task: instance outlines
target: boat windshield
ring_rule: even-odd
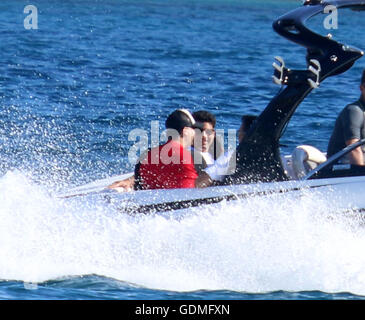
[[[365,138],[345,148],[329,158],[328,160],[320,165],[308,174],[304,179],[306,180],[310,179],[331,178],[343,177],[360,176],[365,176],[365,166],[359,165],[350,164],[349,157],[350,152],[356,148],[361,147],[364,153],[365,149]]]

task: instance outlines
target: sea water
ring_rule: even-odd
[[[17,1],[5,0],[0,3],[0,64],[0,299],[362,299],[365,294],[365,258],[361,254],[365,244],[365,232],[361,215],[355,212],[348,215],[335,213],[342,201],[339,195],[329,193],[325,199],[313,193],[295,199],[279,196],[218,204],[211,207],[190,209],[181,220],[157,215],[131,217],[106,204],[85,203],[81,198],[72,202],[56,197],[60,192],[103,178],[128,172],[134,168],[127,155],[134,142],[127,139],[134,128],[149,130],[152,121],[158,121],[162,130],[167,113],[177,108],[187,108],[193,111],[204,109],[216,114],[218,130],[238,129],[242,114],[259,114],[279,89],[271,80],[274,56],[282,56],[291,68],[305,68],[305,50],[279,37],[272,29],[274,19],[300,5],[302,1],[226,1],[222,0],[136,1]],[[281,140],[283,153],[290,153],[297,144],[309,144],[325,151],[335,118],[341,109],[359,96],[359,80],[364,63],[361,59],[352,69],[341,76],[328,79],[301,104]],[[361,13],[345,12],[339,14],[338,30],[325,30],[322,15],[309,25],[323,34],[331,33],[340,40],[363,49],[364,35],[358,27],[363,18]],[[24,8],[32,4],[37,10],[37,28],[26,29]]]

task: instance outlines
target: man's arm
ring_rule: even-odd
[[[363,153],[361,147],[357,147],[349,153],[350,161],[351,164],[360,165],[364,165],[364,158]],[[351,139],[346,141],[346,145],[350,145],[359,141],[359,139]]]
[[[195,182],[195,188],[204,188],[212,185],[214,181],[222,181],[225,176],[229,174],[229,170],[230,160],[233,154],[235,156],[234,150],[221,155],[217,160],[216,160],[214,164],[207,167],[198,177]]]
[[[212,185],[213,183],[213,181],[207,173],[203,171],[198,177],[195,181],[195,187],[198,188],[204,188]]]
[[[109,189],[116,189],[121,188],[125,190],[123,191],[130,191],[134,189],[134,183],[135,181],[134,176],[131,177],[124,180],[114,182],[114,183],[107,187]]]
[[[361,131],[364,124],[364,113],[361,108],[356,105],[350,105],[345,108],[344,117],[343,115],[342,123],[344,130],[344,138],[346,145],[349,145],[355,143],[361,139]],[[364,165],[364,159],[363,153],[360,146],[352,151],[349,155],[349,159],[351,164],[360,165]]]

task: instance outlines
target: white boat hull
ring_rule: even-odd
[[[263,199],[269,197],[277,197],[279,201],[286,201],[287,198],[293,199],[314,194],[318,197],[327,199],[332,203],[336,203],[336,210],[340,211],[365,210],[365,176],[353,177],[309,180],[303,181],[292,181],[236,185],[226,186],[218,186],[201,189],[173,189],[149,190],[126,192],[120,192],[102,187],[98,186],[99,190],[94,190],[91,192],[79,192],[75,194],[63,195],[63,197],[77,199],[81,197],[86,201],[90,201],[105,202],[117,207],[122,212],[130,214],[149,213],[161,213],[174,211],[196,207],[204,207],[227,201],[250,201],[250,199]],[[115,182],[116,176],[102,182]],[[76,191],[85,191],[90,190],[83,186]]]

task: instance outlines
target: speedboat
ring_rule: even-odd
[[[127,192],[120,192],[105,188],[113,182],[130,177],[133,173],[113,177],[72,189],[60,196],[64,198],[86,197],[116,205],[120,211],[131,214],[176,212],[187,208],[213,206],[225,201],[240,201],[247,199],[277,196],[282,197],[301,197],[302,193],[315,192],[324,196],[340,195],[346,198],[344,210],[365,210],[365,197],[359,197],[358,194],[365,194],[365,166],[352,165],[346,161],[348,153],[355,148],[365,145],[365,139],[349,146],[327,159],[326,154],[311,146],[299,145],[289,156],[280,153],[280,139],[285,128],[301,102],[328,77],[337,76],[351,68],[357,60],[365,54],[362,50],[337,42],[330,36],[322,36],[308,29],[305,25],[306,20],[325,11],[326,6],[331,5],[338,9],[349,8],[356,11],[365,10],[365,0],[342,0],[332,1],[306,0],[302,6],[278,18],[273,24],[273,28],[277,33],[303,47],[307,50],[306,60],[307,70],[295,70],[287,68],[283,59],[278,56],[273,64],[274,70],[273,81],[282,87],[279,92],[264,109],[237,148],[236,153],[236,167],[233,173],[227,176],[220,185],[201,189],[146,190]]]

